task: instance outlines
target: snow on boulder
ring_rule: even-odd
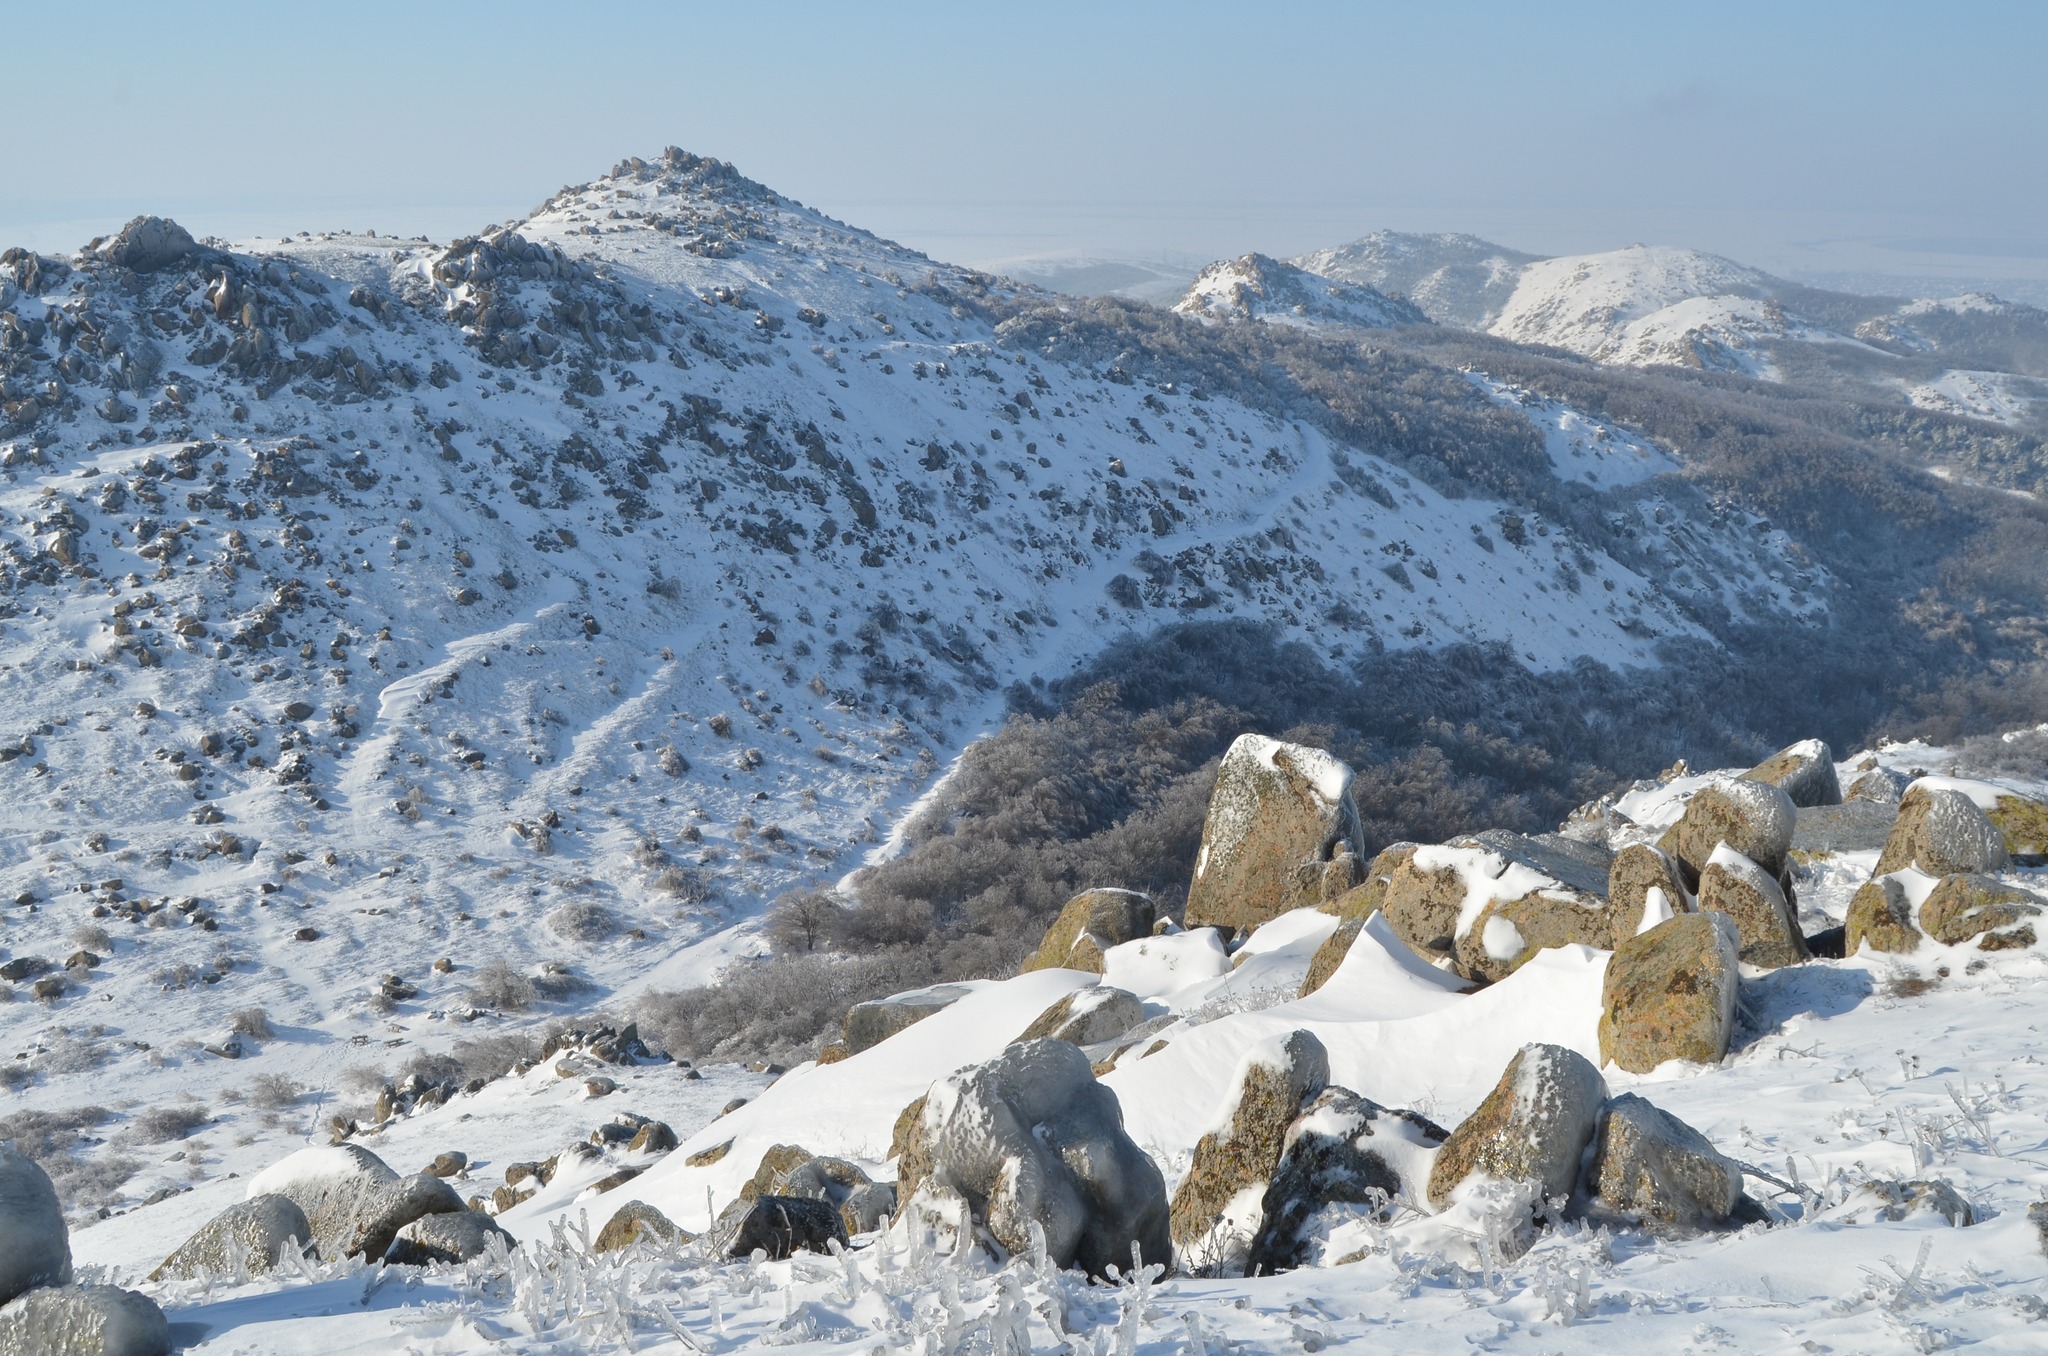
[[[1312,1218],[1333,1206],[1363,1206],[1373,1217],[1386,1218],[1397,1202],[1422,1200],[1433,1156],[1447,1135],[1442,1128],[1414,1111],[1387,1109],[1342,1087],[1325,1087],[1286,1129],[1281,1157],[1260,1205],[1261,1222],[1245,1259],[1246,1274],[1269,1274],[1303,1265]]]
[[[210,1277],[233,1278],[241,1271],[257,1276],[274,1269],[287,1248],[305,1249],[314,1237],[304,1210],[288,1196],[270,1192],[238,1202],[216,1215],[175,1250],[152,1274],[149,1279]]]
[[[1363,857],[1362,831],[1350,794],[1352,769],[1324,751],[1249,734],[1237,737],[1223,758],[1209,806],[1185,913],[1185,925],[1247,930],[1295,907],[1315,906],[1352,888]]]
[[[1594,1198],[1596,1213],[1615,1215],[1665,1234],[1692,1234],[1724,1225],[1742,1201],[1741,1170],[1712,1146],[1698,1131],[1635,1094],[1623,1094],[1609,1101],[1601,1114],[1587,1173],[1587,1186]]]
[[[1229,974],[1232,965],[1219,933],[1212,928],[1197,928],[1188,931],[1145,938],[1118,946],[1104,954],[1103,984],[1130,992],[1142,999],[1154,998]]]
[[[1612,943],[1613,925],[1604,896],[1566,884],[1549,866],[1606,889],[1605,870],[1592,871],[1582,862],[1568,863],[1528,850],[1531,841],[1510,833],[1457,839],[1451,844],[1419,847],[1392,868],[1380,907],[1404,941],[1422,957],[1447,962],[1462,978],[1493,983],[1513,972],[1543,949],[1574,944],[1605,948]]]
[[[1039,947],[1021,968],[1025,972],[1048,968],[1067,968],[1101,973],[1104,954],[1109,948],[1150,935],[1157,919],[1156,906],[1150,896],[1137,891],[1109,888],[1096,888],[1081,892],[1068,901],[1045,935]]]
[[[34,1287],[62,1285],[71,1281],[72,1265],[67,1228],[54,1186],[43,1169],[10,1141],[0,1144],[0,1302],[11,1300]]]
[[[1599,1072],[1583,1055],[1558,1045],[1532,1044],[1518,1052],[1487,1099],[1448,1136],[1431,1167],[1428,1200],[1440,1209],[1449,1205],[1460,1186],[1476,1174],[1501,1182],[1535,1184],[1544,1199],[1569,1200],[1577,1186],[1582,1154],[1594,1134],[1607,1089]]]
[[[1300,1116],[1305,1102],[1322,1091],[1329,1081],[1329,1057],[1321,1041],[1310,1031],[1296,1030],[1259,1041],[1242,1058],[1231,1099],[1217,1116],[1215,1125],[1197,1141],[1191,1165],[1173,1196],[1170,1219],[1173,1241],[1184,1266],[1240,1265],[1259,1223],[1259,1206],[1281,1156],[1288,1128]]]
[[[1957,945],[1975,938],[1981,951],[2021,949],[2033,945],[2037,936],[2031,920],[2041,914],[2043,901],[2032,893],[1980,874],[1957,874],[1944,877],[1927,896],[1919,908],[1919,922],[1926,933],[1945,945]]]
[[[245,1190],[246,1201],[268,1194],[284,1194],[309,1213],[325,1194],[359,1178],[380,1184],[397,1181],[399,1175],[371,1151],[355,1144],[310,1147],[293,1153],[255,1175]]]
[[[658,1210],[642,1201],[634,1200],[619,1208],[601,1229],[592,1246],[593,1253],[604,1253],[627,1247],[645,1238],[652,1242],[665,1243],[680,1237],[685,1243],[691,1238]]]
[[[1910,866],[1931,877],[2004,870],[2010,863],[2003,836],[1970,794],[1924,778],[1910,786],[1900,801],[1900,812],[1872,874],[1885,875]]]
[[[248,1189],[248,1199],[271,1193],[285,1195],[304,1212],[317,1253],[323,1261],[337,1261],[346,1256],[382,1257],[401,1227],[428,1214],[457,1212],[466,1208],[459,1195],[440,1178],[425,1172],[401,1179],[377,1156],[355,1144],[303,1149],[256,1175]]]
[[[1844,954],[1853,957],[1865,945],[1880,953],[1909,953],[1917,949],[1923,936],[1914,921],[1914,911],[1900,876],[1885,874],[1862,885],[1852,898],[1845,917]]]
[[[517,1246],[516,1240],[490,1217],[477,1211],[466,1210],[429,1214],[416,1218],[399,1229],[381,1257],[387,1264],[413,1266],[462,1263],[483,1255],[494,1238],[503,1240],[508,1248]]]
[[[912,1228],[932,1228],[956,1241],[968,1229],[1013,1254],[1031,1251],[1035,1224],[1054,1263],[1098,1275],[1131,1265],[1134,1245],[1148,1262],[1169,1262],[1168,1205],[1160,1170],[1125,1132],[1116,1095],[1095,1080],[1086,1055],[1066,1042],[1041,1040],[1010,1047],[998,1057],[941,1080],[933,1086],[900,1161],[899,1187],[908,1197],[904,1213]]]
[[[1078,1046],[1088,1046],[1115,1039],[1146,1020],[1144,1005],[1135,995],[1112,986],[1102,985],[1076,991],[1059,999],[1029,1025],[1017,1038],[1019,1042],[1045,1038],[1067,1041]]]
[[[140,273],[152,272],[178,263],[200,252],[201,248],[187,230],[174,221],[156,216],[138,216],[130,221],[119,233],[99,245],[96,252],[101,258]]]
[[[1677,915],[1697,910],[1697,904],[1685,885],[1679,865],[1670,854],[1647,844],[1634,844],[1617,853],[1610,868],[1608,903],[1613,927],[1610,945],[1618,951],[1626,939],[1640,934]]]
[[[1756,863],[1724,842],[1715,848],[1701,873],[1698,899],[1700,910],[1724,913],[1734,920],[1739,936],[1741,961],[1764,968],[1776,968],[1799,963],[1811,958],[1792,905],[1781,883]]]
[[[168,1356],[173,1349],[168,1321],[160,1307],[146,1295],[107,1284],[34,1288],[0,1309],[0,1356]]]
[[[1656,846],[1681,861],[1690,881],[1697,881],[1717,847],[1725,843],[1775,877],[1783,871],[1796,826],[1796,809],[1786,792],[1765,782],[1726,778],[1701,787],[1687,802],[1680,818],[1666,832]]]
[[[1647,1073],[1671,1059],[1714,1065],[1726,1054],[1732,1033],[1739,982],[1739,933],[1727,913],[1696,913],[1670,918],[1641,934],[1622,941],[1609,961],[1603,986],[1599,1036],[1602,1059],[1632,1073]]]
[[[1743,779],[1776,786],[1785,792],[1795,807],[1807,808],[1839,804],[1843,799],[1831,750],[1823,740],[1809,739],[1787,747],[1742,775]]]
[[[849,1011],[843,1025],[843,1042],[849,1054],[857,1054],[878,1044],[912,1025],[948,1008],[969,991],[959,984],[942,984],[855,1004]]]

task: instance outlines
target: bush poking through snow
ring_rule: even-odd
[[[231,1032],[261,1040],[269,1040],[275,1038],[275,1031],[265,1010],[260,1007],[249,1007],[234,1011],[230,1019]]]
[[[478,968],[466,993],[467,1000],[474,1006],[504,1012],[518,1012],[531,1008],[537,996],[533,981],[502,960],[496,960]]]
[[[197,1103],[176,1103],[168,1105],[149,1108],[137,1113],[119,1137],[129,1142],[145,1144],[160,1144],[184,1139],[212,1119],[205,1107]]]
[[[547,922],[551,931],[565,940],[586,944],[595,944],[609,938],[619,930],[616,919],[609,909],[595,902],[578,900],[565,903],[548,915]]]
[[[259,1073],[252,1078],[247,1096],[249,1103],[260,1110],[279,1110],[295,1105],[305,1090],[287,1075],[280,1073]]]

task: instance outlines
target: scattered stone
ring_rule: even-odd
[[[1775,878],[1783,873],[1796,825],[1796,808],[1782,789],[1763,782],[1729,778],[1704,787],[1693,795],[1680,819],[1667,830],[1656,846],[1679,860],[1691,885],[1697,882],[1717,848],[1724,843]]]
[[[678,1147],[679,1141],[674,1131],[664,1122],[649,1120],[638,1127],[627,1145],[628,1151],[634,1153],[665,1153]]]
[[[1624,941],[1654,927],[1666,919],[1696,911],[1697,905],[1685,885],[1679,862],[1668,853],[1645,843],[1625,847],[1615,856],[1610,868],[1608,894],[1612,926],[1610,946],[1618,951]]]
[[[1397,1202],[1421,1200],[1432,1155],[1448,1135],[1443,1129],[1416,1112],[1384,1108],[1346,1089],[1330,1086],[1315,1096],[1286,1130],[1283,1150],[1261,1203],[1261,1222],[1244,1260],[1247,1274],[1269,1274],[1303,1265],[1303,1229],[1317,1212],[1332,1204],[1370,1204],[1383,1219]]]
[[[1353,869],[1331,874],[1327,868],[1345,854],[1360,862],[1364,857],[1362,831],[1350,793],[1352,769],[1325,751],[1248,734],[1237,737],[1224,756],[1209,806],[1185,912],[1186,926],[1216,926],[1235,931],[1248,930],[1293,908],[1317,905],[1353,886]],[[1341,880],[1343,889],[1325,890]]]
[[[0,979],[10,983],[20,983],[40,975],[45,975],[56,968],[52,962],[39,956],[18,956],[0,964]]]
[[[656,1208],[644,1202],[635,1200],[627,1203],[614,1212],[597,1236],[593,1244],[593,1252],[600,1253],[615,1251],[645,1239],[652,1242],[691,1241],[692,1236],[682,1230]]]
[[[1646,1073],[1672,1058],[1713,1065],[1725,1055],[1733,1029],[1739,982],[1739,935],[1734,920],[1724,912],[1706,912],[1676,916],[1618,944],[1604,976],[1599,1038],[1602,1059],[1632,1073]]]
[[[798,1251],[827,1253],[835,1240],[842,1248],[850,1241],[837,1211],[826,1201],[789,1196],[765,1195],[753,1200],[741,1217],[722,1252],[726,1257],[745,1258],[760,1250],[771,1260],[783,1259]]]
[[[942,984],[854,1004],[845,1018],[843,1040],[850,1053],[857,1054],[949,1007],[970,992],[966,987],[954,984]]]
[[[618,1089],[614,1079],[602,1075],[591,1077],[585,1080],[583,1087],[586,1097],[595,1099],[609,1095]]]
[[[1143,1004],[1136,996],[1122,989],[1104,985],[1096,985],[1069,993],[1048,1007],[1016,1038],[1017,1042],[1047,1038],[1067,1041],[1078,1046],[1086,1046],[1116,1039],[1147,1019]]]
[[[1851,1222],[1902,1222],[1914,1214],[1927,1213],[1940,1217],[1953,1227],[1970,1227],[1978,1221],[1975,1210],[1946,1179],[1917,1179],[1901,1181],[1875,1181],[1864,1183],[1853,1194],[1840,1214]]]
[[[1826,743],[1816,738],[1790,745],[1742,775],[1744,779],[1776,786],[1785,792],[1796,808],[1837,805],[1843,800],[1836,772],[1832,752]]]
[[[1740,960],[1764,968],[1778,968],[1810,959],[1792,907],[1781,884],[1759,865],[1724,843],[1713,851],[1700,877],[1698,900],[1701,910],[1725,913],[1734,919],[1740,939]]]
[[[214,1217],[177,1248],[148,1278],[153,1281],[169,1278],[185,1279],[206,1276],[232,1280],[237,1270],[230,1252],[238,1250],[249,1275],[262,1275],[274,1269],[287,1248],[304,1249],[312,1244],[313,1233],[305,1213],[291,1198],[277,1193],[267,1193],[236,1203]]]
[[[1570,1049],[1550,1044],[1530,1044],[1515,1055],[1494,1090],[1447,1138],[1432,1165],[1427,1197],[1439,1210],[1449,1204],[1457,1188],[1475,1172],[1501,1181],[1534,1183],[1547,1200],[1569,1199],[1577,1183],[1582,1153],[1593,1135],[1606,1094],[1605,1081],[1588,1060]]]
[[[880,1226],[883,1217],[895,1212],[897,1196],[894,1184],[873,1182],[859,1166],[840,1158],[818,1157],[792,1168],[782,1179],[777,1194],[824,1201],[838,1211],[847,1235],[871,1232]]]
[[[390,1265],[423,1266],[437,1263],[458,1264],[483,1255],[493,1238],[502,1239],[508,1249],[517,1246],[517,1240],[488,1216],[470,1209],[425,1215],[401,1227],[381,1257]]]
[[[729,1139],[720,1143],[687,1156],[684,1161],[689,1167],[704,1167],[721,1161],[732,1148],[734,1141]]]
[[[1910,867],[1934,877],[2002,871],[2010,864],[2002,833],[1968,795],[1958,790],[1933,787],[1918,781],[1903,796],[1898,817],[1872,874],[1885,875]]]
[[[634,1179],[645,1171],[643,1167],[630,1165],[621,1167],[592,1183],[586,1190],[591,1194],[605,1194]]]
[[[1728,1221],[1742,1197],[1740,1168],[1720,1153],[1695,1129],[1634,1094],[1623,1094],[1609,1101],[1602,1112],[1587,1173],[1588,1186],[1602,1209],[1664,1233],[1689,1234],[1719,1227]]]
[[[0,1356],[168,1356],[173,1349],[168,1320],[155,1301],[138,1292],[101,1284],[67,1285],[33,1289],[0,1309]]]
[[[1125,1134],[1116,1095],[1094,1079],[1087,1056],[1066,1042],[1041,1040],[1010,1047],[996,1059],[955,1072],[933,1086],[898,1155],[898,1188],[922,1224],[958,1239],[967,1228],[1013,1254],[1031,1251],[1034,1222],[1055,1265],[1105,1277],[1108,1267],[1129,1268],[1134,1244],[1148,1261],[1171,1262],[1167,1199],[1158,1166]]]
[[[0,1304],[34,1287],[64,1285],[73,1277],[68,1231],[54,1186],[44,1170],[32,1159],[15,1148],[11,1140],[0,1144]]]
[[[2041,912],[2043,900],[2031,893],[1983,875],[1959,874],[1943,878],[1921,904],[1918,920],[1927,933],[1945,945],[1957,945],[1977,937],[1980,950],[2004,950],[2031,946],[2037,938],[2031,920]]]
[[[460,1176],[466,1169],[468,1162],[466,1154],[459,1151],[448,1151],[438,1155],[425,1170],[428,1174],[445,1179]]]
[[[1197,1142],[1189,1169],[1172,1199],[1170,1221],[1173,1244],[1183,1254],[1231,1253],[1248,1245],[1256,1222],[1226,1218],[1233,1199],[1252,1187],[1265,1188],[1274,1175],[1289,1127],[1299,1118],[1306,1101],[1322,1091],[1329,1080],[1328,1054],[1321,1042],[1306,1029],[1263,1039],[1243,1057],[1234,1084],[1235,1092],[1224,1130],[1207,1133]]]
[[[1912,780],[1904,774],[1891,769],[1874,768],[1860,773],[1851,783],[1845,793],[1845,802],[1869,802],[1897,807]]]
[[[1913,920],[1913,911],[1902,884],[1896,876],[1879,876],[1860,887],[1852,899],[1846,914],[1843,948],[1845,955],[1853,956],[1866,944],[1874,951],[1884,953],[1909,953],[1917,949],[1922,935]]]
[[[1158,918],[1152,897],[1136,891],[1096,887],[1070,898],[1047,932],[1039,947],[1022,967],[1022,973],[1049,968],[1067,968],[1102,973],[1102,953],[1113,946],[1149,935]]]

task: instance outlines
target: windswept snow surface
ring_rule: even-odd
[[[1631,485],[1658,475],[1680,471],[1680,462],[1639,435],[1569,407],[1475,372],[1468,378],[1499,406],[1521,410],[1544,436],[1546,450],[1558,478],[1580,481],[1602,490]]]

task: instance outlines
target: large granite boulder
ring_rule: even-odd
[[[174,221],[156,216],[138,216],[125,225],[121,231],[98,247],[97,253],[102,258],[140,273],[153,272],[182,262],[203,251],[187,230]]]
[[[1115,1094],[1095,1080],[1087,1055],[1065,1041],[1040,1040],[1012,1046],[996,1059],[958,1071],[932,1085],[899,1153],[899,1191],[921,1224],[956,1237],[969,1230],[1013,1254],[1029,1250],[1034,1222],[1053,1261],[1103,1277],[1108,1266],[1129,1267],[1134,1243],[1148,1261],[1168,1262],[1171,1255],[1167,1199],[1159,1167],[1126,1135]]]
[[[1526,1045],[1511,1061],[1498,1084],[1476,1110],[1449,1135],[1435,1157],[1429,1177],[1428,1199],[1440,1209],[1450,1204],[1460,1186],[1477,1173],[1500,1182],[1532,1183],[1546,1200],[1569,1200],[1577,1187],[1582,1154],[1594,1134],[1607,1089],[1599,1071],[1577,1052],[1548,1043]]]
[[[0,1144],[0,1303],[11,1299],[33,1288],[67,1284],[73,1276],[67,1228],[54,1186],[44,1170],[10,1141]]]
[[[835,1242],[843,1248],[849,1240],[837,1210],[824,1200],[778,1195],[763,1195],[752,1201],[725,1240],[721,1250],[726,1257],[745,1258],[759,1250],[771,1259],[783,1259],[798,1251],[828,1253]]]
[[[1770,783],[1729,778],[1706,786],[1694,793],[1679,820],[1667,830],[1656,845],[1682,863],[1689,885],[1695,885],[1717,848],[1724,844],[1758,865],[1774,878],[1783,873],[1796,827],[1796,809],[1787,793]]]
[[[0,1309],[0,1356],[169,1356],[173,1348],[168,1320],[156,1302],[139,1292],[99,1284],[67,1285],[32,1288]]]
[[[1918,948],[1922,935],[1914,920],[1914,912],[1901,882],[1896,876],[1879,876],[1861,886],[1853,897],[1846,913],[1844,931],[1844,954],[1853,957],[1866,943],[1872,950],[1883,953],[1909,953]]]
[[[854,1004],[843,1023],[843,1042],[849,1054],[856,1054],[949,1007],[970,992],[964,985],[942,984]]]
[[[1599,1209],[1668,1234],[1696,1233],[1726,1224],[1742,1199],[1741,1170],[1694,1129],[1635,1094],[1624,1094],[1609,1101],[1602,1111],[1587,1172],[1587,1185]]]
[[[1609,961],[1603,983],[1599,1038],[1602,1058],[1632,1073],[1647,1073],[1671,1059],[1714,1065],[1726,1054],[1732,1033],[1739,987],[1739,936],[1734,921],[1725,913],[1711,912],[1679,915],[1620,943]]]
[[[1355,886],[1364,855],[1361,828],[1350,793],[1352,769],[1325,751],[1249,734],[1238,737],[1224,756],[1210,803],[1185,911],[1185,924],[1245,932],[1293,908],[1317,905]]]
[[[1106,985],[1097,985],[1074,991],[1055,1001],[1016,1038],[1019,1042],[1047,1038],[1067,1041],[1078,1046],[1088,1046],[1115,1039],[1147,1020],[1143,1003],[1129,991]]]
[[[1150,935],[1158,918],[1155,903],[1148,894],[1124,889],[1098,888],[1084,891],[1067,902],[1035,952],[1022,966],[1023,973],[1048,968],[1069,968],[1101,974],[1104,954],[1110,947]]]
[[[1777,968],[1809,960],[1808,948],[1782,883],[1754,862],[1724,843],[1714,850],[1701,873],[1698,897],[1700,910],[1725,913],[1735,920],[1740,940],[1740,958],[1747,963],[1766,968]]]
[[[426,1172],[401,1178],[375,1155],[355,1144],[303,1149],[254,1177],[248,1189],[248,1199],[275,1192],[288,1198],[303,1211],[312,1235],[311,1241],[324,1262],[350,1256],[382,1258],[400,1229],[425,1215],[460,1212],[468,1207],[445,1180]]]
[[[514,1237],[488,1216],[477,1211],[467,1209],[458,1212],[430,1214],[415,1219],[399,1229],[382,1257],[387,1264],[417,1266],[461,1263],[483,1255],[493,1238],[502,1239],[508,1248],[518,1246]]]
[[[1918,909],[1920,926],[1942,944],[1957,945],[1976,938],[1980,950],[2006,950],[2031,946],[2037,938],[2032,920],[2042,912],[2043,902],[2038,896],[1990,877],[1973,874],[1955,874],[1940,880]]]
[[[1301,1114],[1305,1102],[1323,1090],[1329,1079],[1328,1053],[1320,1041],[1304,1029],[1269,1038],[1253,1046],[1240,1063],[1228,1115],[1223,1128],[1203,1135],[1196,1145],[1190,1167],[1172,1199],[1170,1220],[1173,1243],[1182,1256],[1228,1264],[1249,1242],[1257,1222],[1225,1218],[1232,1202],[1248,1189],[1266,1187],[1281,1156],[1287,1131]]]
[[[1286,1131],[1281,1155],[1261,1203],[1261,1221],[1244,1261],[1247,1274],[1269,1274],[1303,1265],[1304,1230],[1317,1213],[1332,1205],[1365,1205],[1384,1219],[1398,1202],[1419,1202],[1425,1195],[1430,1163],[1447,1132],[1415,1111],[1385,1109],[1346,1089],[1329,1086],[1314,1097]]]
[[[1679,914],[1695,911],[1697,907],[1677,860],[1664,851],[1646,844],[1635,844],[1624,848],[1615,855],[1610,868],[1608,892],[1610,918],[1612,923],[1610,946],[1618,949],[1625,940]]]
[[[1831,749],[1821,740],[1811,739],[1790,745],[1742,775],[1744,779],[1776,786],[1785,792],[1794,806],[1802,808],[1835,805],[1843,800]]]
[[[1558,838],[1554,842],[1497,831],[1415,849],[1392,867],[1380,906],[1397,935],[1417,953],[1431,960],[1446,960],[1461,977],[1480,982],[1498,981],[1545,948],[1578,943],[1603,948],[1612,944],[1613,924],[1606,896],[1610,866],[1604,850]]]
[[[1985,812],[1987,817],[2000,832],[2009,856],[2037,862],[2048,857],[2048,803],[2001,790],[1995,797],[1993,806]]]
[[[1872,874],[1884,875],[1912,867],[1929,876],[1997,872],[2010,865],[2002,834],[1970,796],[1961,791],[1927,784],[1924,780],[1909,787],[1900,804],[1900,812]]]
[[[268,1193],[233,1204],[195,1232],[149,1276],[152,1281],[166,1278],[233,1277],[237,1271],[234,1254],[239,1252],[242,1267],[251,1275],[265,1274],[278,1264],[287,1248],[303,1249],[311,1245],[313,1235],[306,1214],[291,1198],[279,1193]]]

